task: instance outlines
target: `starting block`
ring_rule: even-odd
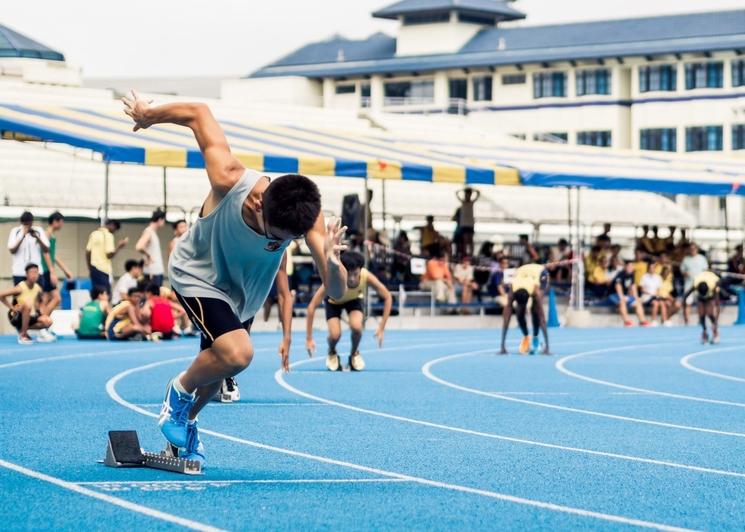
[[[240,392],[237,383],[234,378],[228,378],[223,380],[220,389],[213,398],[213,400],[222,403],[229,403],[238,402],[240,399]]]
[[[128,467],[142,467],[170,471],[190,475],[202,475],[201,463],[197,461],[187,460],[178,457],[178,449],[168,444],[165,450],[158,453],[145,452],[140,446],[139,439],[136,431],[128,430],[124,431],[109,431],[105,458],[100,462],[109,467],[121,468]]]

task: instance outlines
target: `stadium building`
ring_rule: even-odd
[[[488,0],[403,0],[372,13],[374,17],[399,21],[396,38],[378,32],[364,40],[349,40],[339,37],[307,45],[250,75],[246,81],[226,85],[225,92],[244,91],[252,98],[276,100],[291,91],[295,102],[329,108],[350,108],[399,113],[457,113],[467,115],[470,123],[528,140],[543,140],[614,148],[677,152],[734,152],[745,147],[745,10],[715,12],[542,26],[518,26],[527,17],[508,2]]]

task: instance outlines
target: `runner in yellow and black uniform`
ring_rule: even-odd
[[[503,311],[503,323],[501,349],[500,354],[507,354],[506,343],[506,338],[514,306],[519,326],[523,334],[523,338],[520,345],[519,352],[525,355],[529,350],[532,355],[540,349],[539,330],[543,332],[544,342],[543,354],[550,354],[545,314],[543,308],[543,292],[547,286],[548,280],[548,273],[544,266],[537,264],[527,264],[517,269],[511,281],[507,304]],[[527,320],[528,304],[532,302],[530,307],[533,325],[533,333],[532,344],[528,331]]]
[[[718,321],[721,309],[720,299],[721,285],[721,279],[717,274],[711,271],[704,271],[694,278],[692,286],[684,295],[683,300],[684,302],[691,294],[695,294],[697,301],[699,320],[703,330],[701,338],[702,343],[706,343],[710,341],[713,345],[719,343],[720,339],[718,325]],[[707,316],[711,322],[711,337],[708,333],[706,321]]]

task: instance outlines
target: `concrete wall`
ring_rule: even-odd
[[[243,103],[249,104],[259,102],[280,104],[303,105],[320,107],[324,103],[322,86],[321,82],[300,77],[272,77],[270,78],[255,78],[224,81],[221,88],[221,97],[228,105],[239,105]]]

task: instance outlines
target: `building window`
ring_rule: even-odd
[[[356,92],[356,88],[355,84],[337,84],[335,88],[335,94],[353,94]]]
[[[643,93],[653,91],[677,91],[677,65],[654,65],[652,66],[645,66],[639,67],[639,92]]]
[[[473,97],[474,101],[492,101],[492,91],[493,81],[492,76],[481,76],[473,78],[472,82],[473,88]]]
[[[723,148],[723,126],[703,126],[701,127],[692,127],[686,128],[686,152],[701,151],[721,151]]]
[[[403,25],[408,25],[429,24],[434,23],[449,22],[450,18],[450,12],[443,12],[441,13],[428,13],[407,15],[403,17]]]
[[[644,129],[640,130],[640,149],[645,150],[677,152],[677,132],[675,128],[656,128],[654,129]]]
[[[467,79],[449,79],[449,98],[454,99],[458,99],[467,100]]]
[[[745,149],[745,124],[732,125],[732,150],[741,150]]]
[[[428,104],[434,102],[434,82],[431,80],[419,80],[408,82],[393,82],[385,83],[384,87],[385,105],[407,105]]]
[[[578,96],[595,94],[604,95],[610,94],[610,79],[611,75],[609,69],[595,69],[593,70],[582,70],[576,72],[576,88]]]
[[[495,25],[495,18],[491,17],[460,13],[458,14],[458,19],[460,22],[491,26]]]
[[[566,97],[566,72],[548,72],[546,73],[537,73],[533,75],[534,89],[534,98],[557,97]]]
[[[506,74],[501,76],[502,85],[517,85],[526,83],[526,75],[522,73],[517,74]]]
[[[526,134],[524,133],[511,133],[507,135],[518,140],[526,140]]]
[[[745,86],[745,60],[736,60],[732,62],[732,86],[735,87],[741,86]]]
[[[611,147],[612,135],[611,131],[585,131],[577,133],[577,145],[588,145],[602,147]]]
[[[703,88],[723,88],[723,62],[703,62],[701,63],[690,63],[685,65],[686,89],[689,90]]]
[[[568,141],[568,132],[546,132],[544,133],[535,133],[533,136],[534,141],[546,142],[561,143],[566,144]]]
[[[360,83],[360,99],[361,107],[370,107],[371,99],[371,83]]]

